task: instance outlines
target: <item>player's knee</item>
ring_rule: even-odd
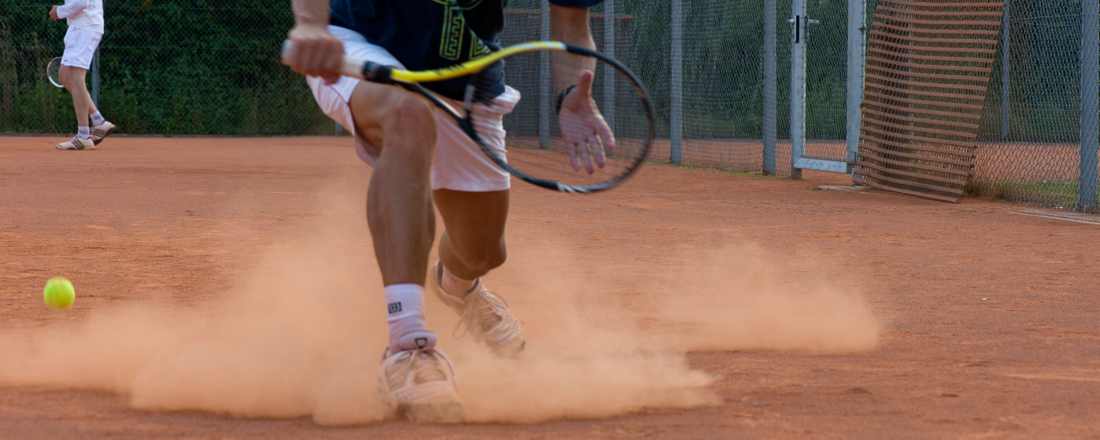
[[[58,79],[61,84],[67,88],[70,88],[71,76],[72,76],[70,70],[64,67],[62,67],[59,72]]]
[[[83,77],[75,68],[63,68],[60,73],[60,80],[65,87],[70,90],[77,90],[83,82]]]
[[[472,270],[481,273],[486,273],[501,266],[506,262],[507,256],[507,251],[502,241],[498,246],[489,246],[466,255],[463,263]]]
[[[495,269],[501,266],[506,262],[507,258],[507,252],[505,246],[501,243],[497,252],[494,253],[488,258],[486,260],[487,271]]]
[[[422,163],[429,163],[434,155],[435,137],[436,132],[433,117],[427,103],[409,93],[401,93],[392,98],[387,106],[388,110],[383,117],[383,130],[385,138],[384,147],[382,154]]]
[[[428,104],[421,99],[408,93],[401,93],[393,98],[392,111],[388,111],[386,124],[390,130],[398,130],[403,135],[425,136],[429,135],[434,139],[435,132],[434,127],[434,121]]]

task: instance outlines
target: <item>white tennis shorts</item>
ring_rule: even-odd
[[[61,63],[64,66],[77,67],[85,70],[89,69],[98,46],[104,34],[95,29],[83,28],[69,28],[66,33],[64,40],[65,49],[64,50]]]
[[[460,129],[452,118],[437,108],[434,114],[437,141],[431,175],[433,190],[442,189],[471,192],[501,191],[510,188],[509,174],[493,163],[469,137]],[[349,102],[354,91],[360,80],[344,76],[334,84],[325,84],[323,79],[312,77],[306,79],[321,110],[345,129],[355,135],[357,151],[360,158],[373,165],[381,149],[379,145],[370,145],[356,134],[356,128]],[[520,99],[520,93],[508,86],[506,92],[487,105],[480,105],[475,108],[475,122],[481,138],[491,147],[503,155],[506,150],[503,117],[511,112]],[[381,47],[370,43],[359,33],[345,28],[330,26],[331,33],[343,42],[346,54],[362,59],[399,68],[404,68],[388,51]],[[384,136],[400,136],[400,134],[385,133]]]

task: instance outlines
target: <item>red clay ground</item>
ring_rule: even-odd
[[[115,393],[26,385],[0,387],[0,438],[632,438],[1100,438],[1100,285],[1100,227],[1016,215],[1014,206],[973,200],[950,206],[886,193],[814,192],[815,184],[838,182],[835,177],[816,175],[793,181],[652,165],[622,190],[595,197],[570,197],[517,185],[510,236],[514,261],[540,259],[537,242],[588,249],[579,262],[594,273],[649,274],[692,263],[687,256],[712,252],[734,240],[754,242],[772,255],[831,267],[832,272],[814,275],[793,268],[783,276],[853,279],[883,325],[877,346],[848,355],[784,349],[692,352],[689,365],[713,375],[720,404],[689,409],[654,408],[606,418],[553,420],[538,423],[425,426],[393,421],[338,428],[322,427],[306,416],[286,418],[238,417],[198,411],[170,412],[132,409],[127,397]],[[0,138],[0,336],[22,329],[43,333],[93,317],[99,310],[152,297],[182,311],[216,299],[224,287],[290,228],[320,215],[311,208],[318,193],[342,175],[361,188],[366,176],[344,139],[112,139],[100,152],[53,152],[51,138]],[[67,313],[47,311],[38,297],[42,283],[53,274],[66,274],[78,284],[78,307]],[[0,373],[9,370],[31,352],[0,353]],[[769,346],[742,339],[728,346]],[[665,285],[660,291],[676,299],[675,286]],[[728,295],[752,295],[731,284]],[[755,328],[764,340],[768,329]]]

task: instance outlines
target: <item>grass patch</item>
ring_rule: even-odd
[[[1034,203],[1058,208],[1071,209],[1076,206],[1078,195],[1078,183],[1074,181],[1035,181],[1031,182],[1004,182],[974,186],[968,191],[977,195],[984,195],[999,199],[1016,202]],[[1100,203],[1100,196],[1098,196],[1097,202]]]

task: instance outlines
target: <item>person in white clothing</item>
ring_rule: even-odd
[[[105,30],[103,7],[103,0],[65,0],[64,4],[51,6],[49,18],[55,21],[67,19],[68,29],[64,41],[65,45],[60,72],[60,81],[71,94],[77,123],[77,134],[71,139],[61,143],[55,147],[61,150],[76,150],[91,149],[103,141],[117,127],[104,118],[90,96],[86,84],[86,75]]]

